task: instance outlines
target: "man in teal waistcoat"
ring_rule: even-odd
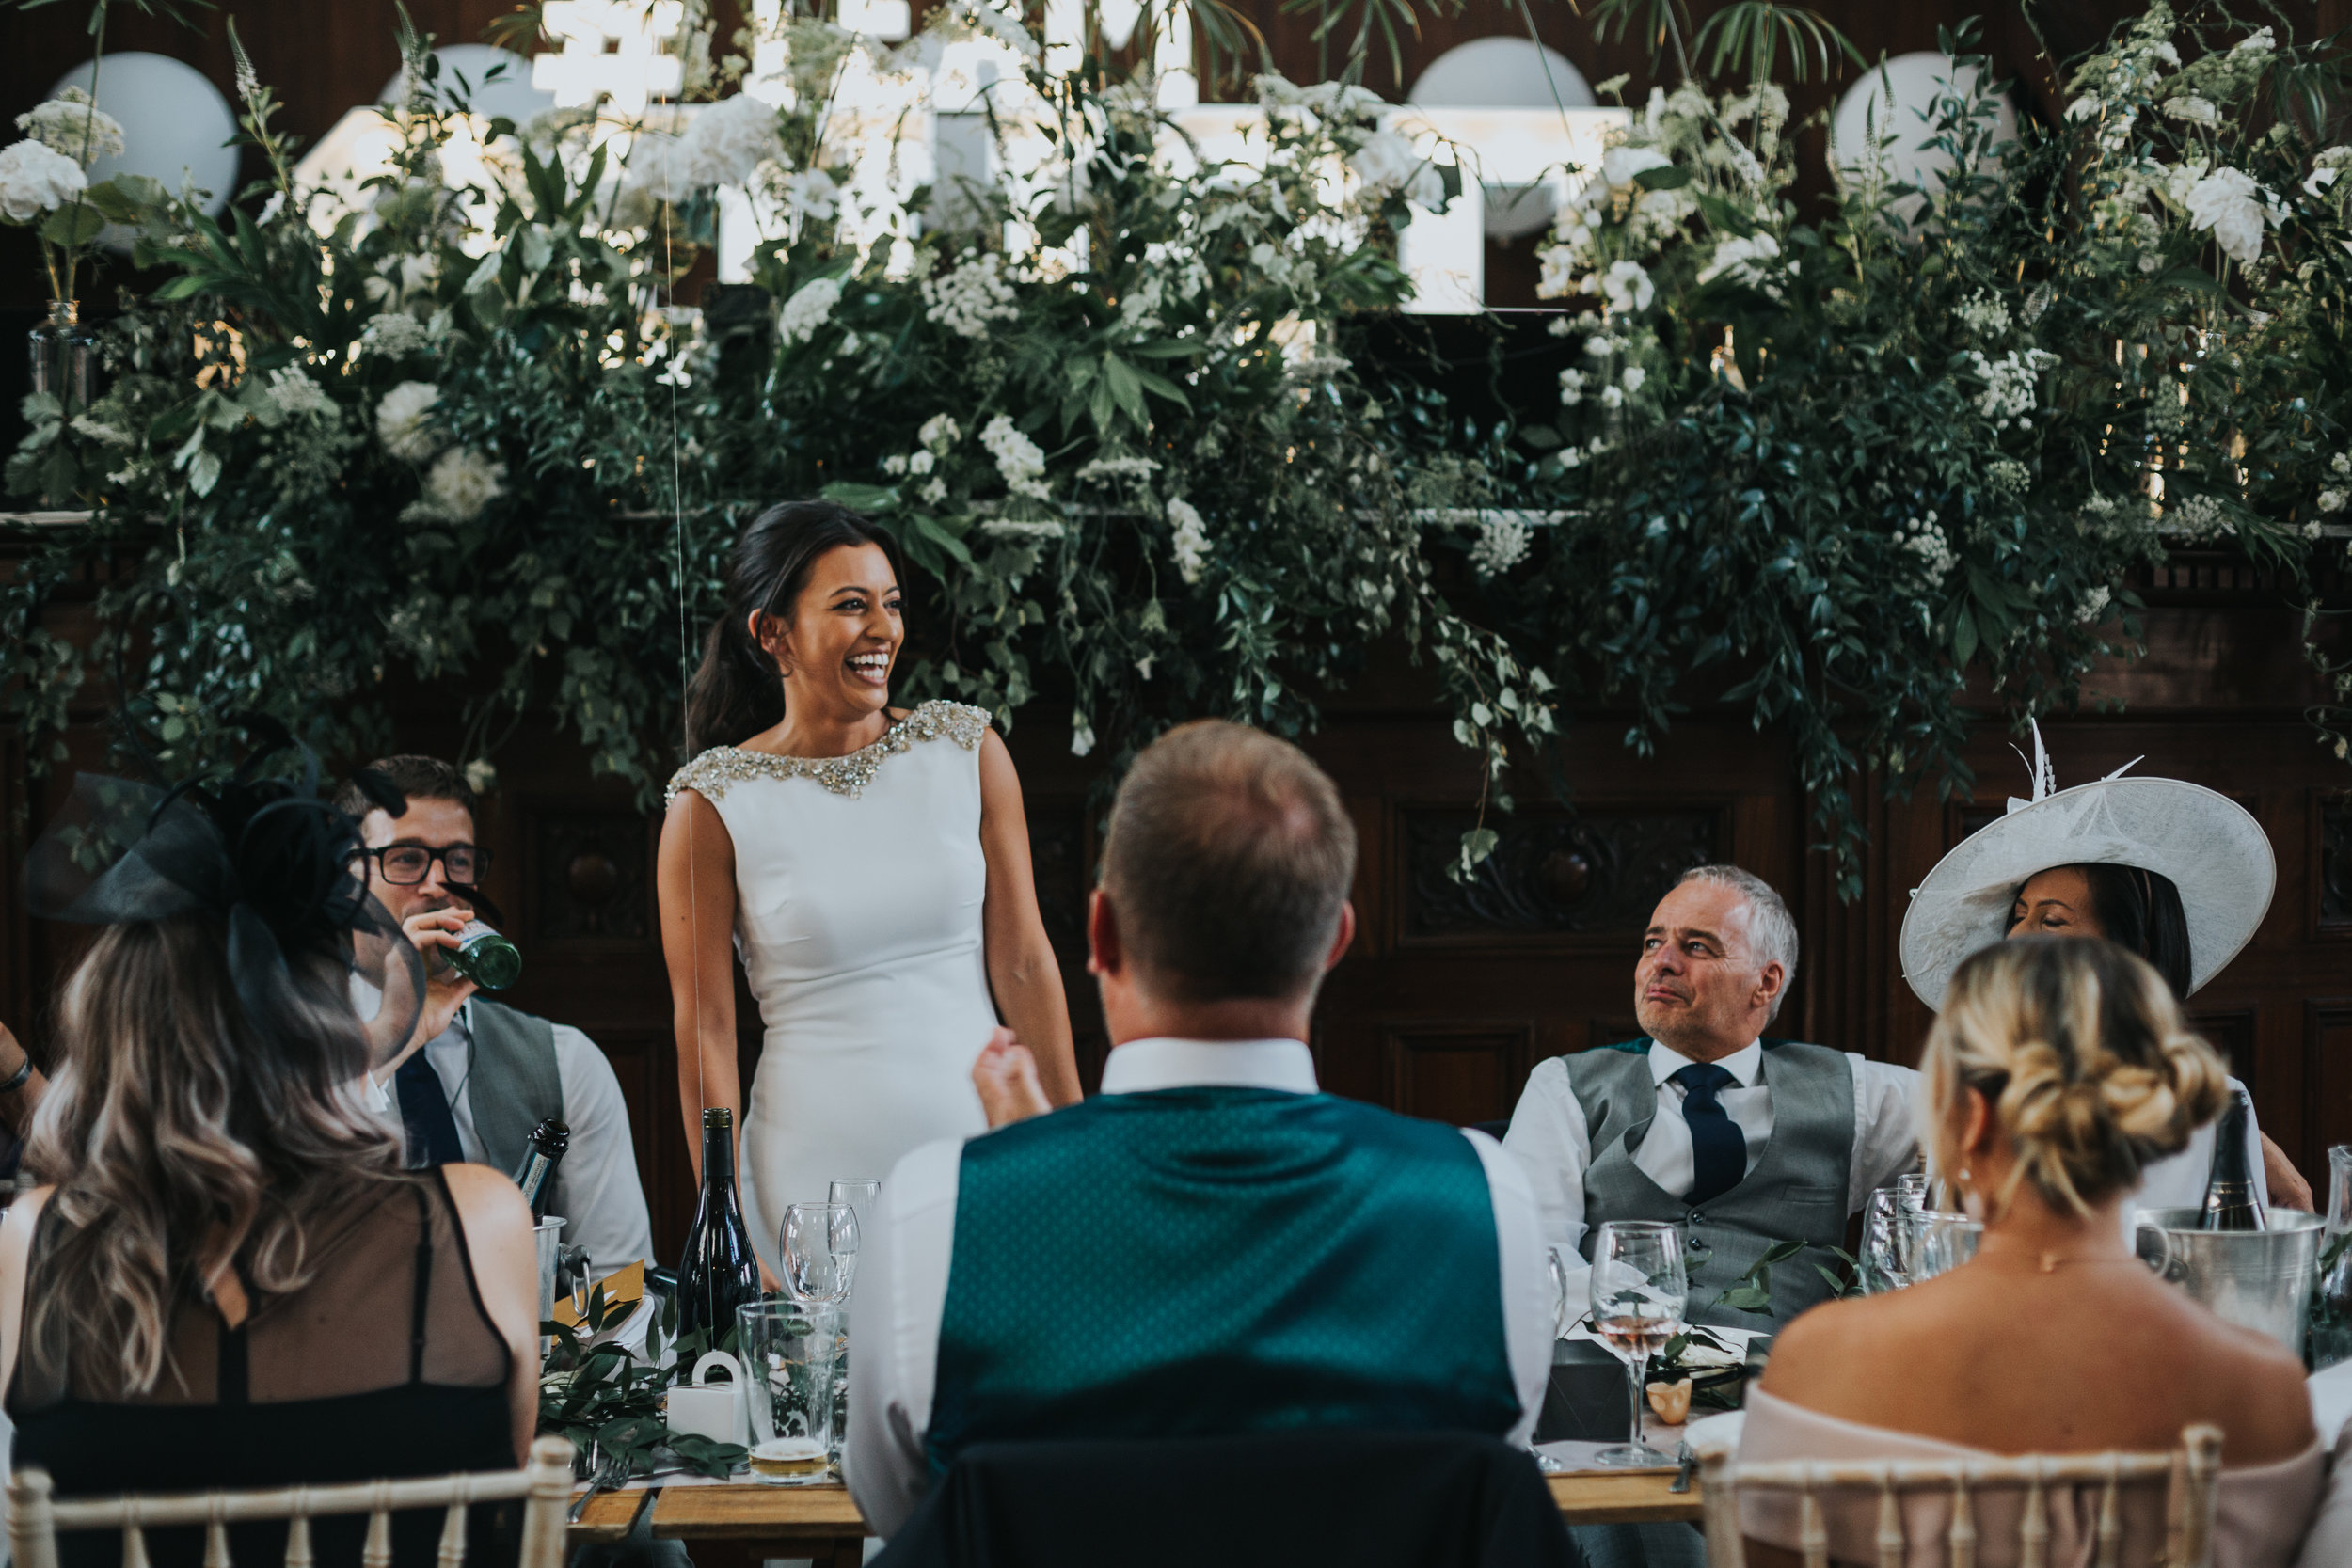
[[[1242,726],[1208,721],[1174,729],[1137,757],[1115,801],[1089,922],[1090,958],[1113,1044],[1099,1096],[1049,1115],[1026,1052],[1000,1030],[974,1071],[995,1132],[920,1148],[898,1164],[872,1207],[854,1300],[847,1479],[868,1522],[887,1537],[963,1449],[983,1441],[1212,1435],[1327,1427],[1469,1431],[1525,1440],[1539,1410],[1553,1342],[1552,1298],[1526,1175],[1490,1139],[1320,1093],[1307,1039],[1316,989],[1351,941],[1355,832],[1331,781],[1293,746]]]
[[[431,958],[473,912],[467,900],[490,858],[475,841],[475,795],[456,768],[436,757],[402,755],[379,759],[367,766],[406,797],[406,811],[395,819],[352,784],[338,796],[337,806],[360,822],[369,889],[428,955],[428,987],[415,1045],[376,1081],[389,1109],[398,1106],[412,1164],[470,1162],[513,1174],[522,1163],[526,1138],[542,1119],[564,1122],[570,1138],[544,1212],[565,1218],[563,1241],[586,1248],[598,1277],[650,1256],[650,1228],[625,1100],[612,1065],[588,1036],[477,994],[473,984]]]
[[[1797,969],[1798,931],[1785,903],[1766,882],[1739,867],[1712,864],[1690,870],[1658,905],[1643,940],[1634,977],[1635,1011],[1645,1037],[1539,1063],[1516,1110],[1504,1145],[1527,1164],[1543,1212],[1547,1238],[1571,1270],[1570,1300],[1582,1301],[1594,1230],[1606,1220],[1670,1221],[1682,1227],[1690,1279],[1689,1318],[1701,1323],[1769,1331],[1828,1294],[1815,1262],[1834,1267],[1849,1216],[1916,1161],[1913,1069],[1766,1035]],[[1717,1304],[1775,1241],[1804,1241],[1808,1250],[1771,1269],[1769,1308],[1750,1312]]]

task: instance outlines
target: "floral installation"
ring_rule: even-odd
[[[2300,581],[2352,520],[2350,147],[2325,145],[2308,101],[2315,56],[2265,30],[2232,36],[2151,8],[2070,72],[2066,115],[1997,142],[1993,82],[1963,33],[1947,49],[1980,69],[1933,112],[1954,175],[1917,190],[1859,166],[1815,218],[1792,200],[1796,132],[1768,49],[1719,30],[1712,86],[1687,66],[1674,0],[1654,0],[1680,84],[1648,92],[1562,211],[1541,255],[1559,360],[1533,404],[1484,420],[1364,351],[1357,329],[1406,299],[1397,229],[1456,190],[1359,82],[1250,81],[1261,121],[1247,166],[1202,154],[1158,109],[1156,83],[1094,57],[1055,68],[1011,9],[962,0],[895,51],[816,17],[784,17],[722,43],[689,7],[688,78],[710,103],[618,123],[607,107],[482,125],[413,31],[394,166],[351,198],[295,188],[267,87],[241,72],[241,121],[274,174],[217,224],[160,189],[107,198],[172,278],[104,328],[108,388],[88,411],[39,410],[8,482],[27,500],[94,509],[87,530],[49,531],[0,595],[11,719],[54,736],[84,671],[134,657],[169,761],[201,758],[221,713],[272,711],[324,752],[358,753],[385,739],[385,682],[464,678],[467,765],[486,769],[522,713],[548,712],[646,797],[675,762],[676,623],[707,619],[735,531],[767,501],[820,493],[866,512],[901,542],[915,580],[901,693],[977,702],[1009,724],[1041,698],[1072,715],[1071,750],[1118,765],[1168,722],[1212,711],[1296,734],[1386,637],[1432,666],[1488,804],[1508,809],[1507,782],[1560,777],[1558,706],[1579,697],[1626,702],[1639,749],[1696,701],[1727,701],[1789,736],[1821,836],[1851,890],[1862,834],[1858,787],[1963,789],[1972,680],[2020,717],[2074,700],[2093,663],[2137,646],[2131,571],[2178,544],[2226,539]],[[934,182],[842,104],[887,89],[945,41],[997,52],[988,177]],[[129,550],[137,567],[101,599],[99,645],[71,649],[40,628],[42,599],[99,554]],[[740,285],[690,305],[672,294],[714,230],[720,191],[739,190],[759,231]],[[70,211],[70,180],[33,137],[0,171],[0,213]],[[2316,599],[2312,647],[2340,701],[2315,718],[2341,752],[2352,671],[2326,659]],[[444,153],[462,133],[481,149],[481,176],[453,181]],[[1470,875],[1496,835],[1482,822],[1454,869]],[[1653,0],[1603,0],[1604,24]]]

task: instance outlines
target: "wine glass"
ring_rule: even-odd
[[[1926,1211],[1920,1214],[1918,1278],[1932,1278],[1971,1261],[1976,1255],[1984,1230],[1982,1223],[1963,1212]]]
[[[849,1203],[794,1203],[787,1206],[780,1230],[780,1252],[785,1267],[784,1285],[795,1300],[803,1304],[844,1305],[851,1292],[860,1237],[855,1209]]]
[[[1865,1210],[1860,1283],[1865,1294],[1884,1293],[1912,1284],[1915,1266],[1915,1254],[1910,1224],[1902,1204],[1902,1192],[1893,1186],[1871,1193]]]
[[[834,1178],[829,1184],[828,1201],[833,1204],[845,1204],[851,1207],[862,1228],[869,1219],[871,1203],[878,1195],[882,1182],[876,1179],[853,1178]]]
[[[1655,1222],[1606,1222],[1599,1227],[1594,1247],[1591,1293],[1593,1323],[1601,1336],[1627,1361],[1631,1418],[1629,1443],[1602,1450],[1596,1458],[1600,1465],[1614,1466],[1672,1465],[1674,1459],[1643,1442],[1646,1374],[1650,1357],[1682,1328],[1689,1290],[1679,1233],[1674,1225]]]

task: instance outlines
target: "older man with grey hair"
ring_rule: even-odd
[[[1504,1141],[1532,1175],[1546,1239],[1568,1268],[1570,1301],[1583,1301],[1592,1233],[1606,1220],[1670,1221],[1682,1227],[1690,1282],[1690,1321],[1768,1332],[1827,1295],[1830,1286],[1814,1264],[1833,1265],[1850,1215],[1915,1162],[1915,1070],[1810,1044],[1765,1037],[1798,966],[1798,932],[1786,904],[1762,879],[1730,864],[1692,868],[1655,908],[1635,970],[1635,1009],[1644,1037],[1543,1061],[1533,1071]],[[1771,1269],[1769,1309],[1757,1313],[1719,1305],[1717,1299],[1779,1241],[1803,1241],[1807,1250]]]

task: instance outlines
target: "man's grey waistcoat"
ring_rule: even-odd
[[[1771,1089],[1774,1129],[1760,1156],[1739,1184],[1698,1206],[1664,1192],[1632,1160],[1657,1114],[1658,1095],[1645,1038],[1570,1054],[1563,1059],[1587,1123],[1592,1157],[1585,1175],[1586,1232],[1581,1250],[1590,1259],[1600,1224],[1612,1219],[1673,1222],[1681,1227],[1690,1282],[1688,1322],[1771,1332],[1831,1293],[1815,1263],[1834,1269],[1845,1236],[1854,1126],[1854,1097],[1851,1066],[1839,1052],[1811,1044],[1766,1039],[1758,1084]],[[1771,1267],[1771,1312],[1751,1312],[1716,1305],[1716,1298],[1743,1276],[1773,1242],[1802,1239],[1807,1249]]]

